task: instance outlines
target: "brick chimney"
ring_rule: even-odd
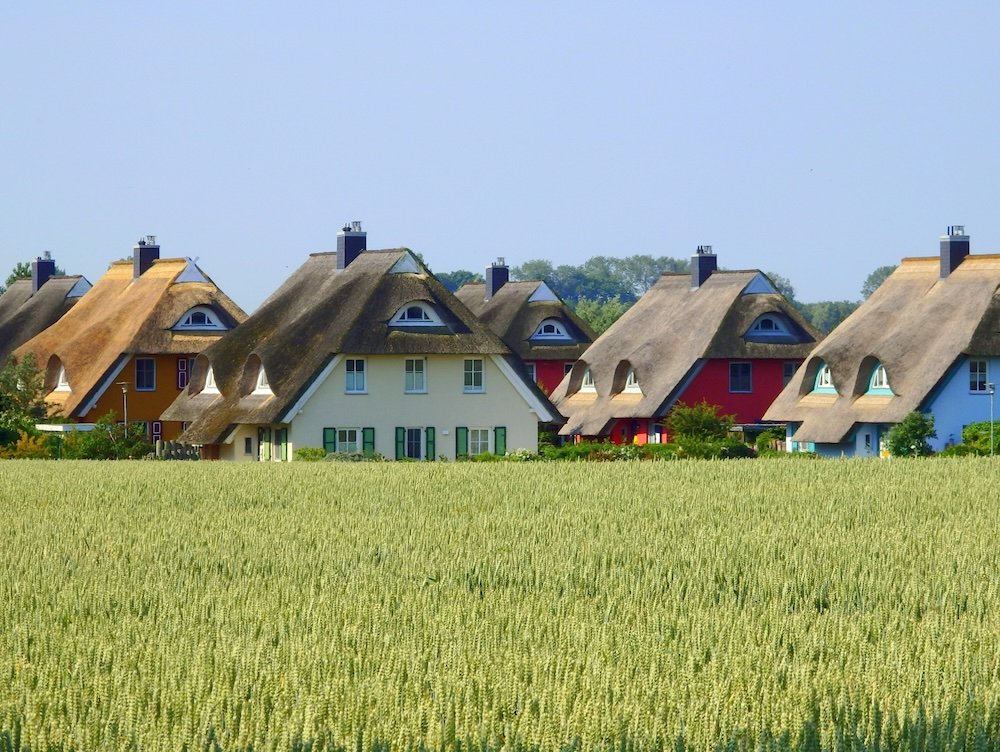
[[[713,272],[717,270],[717,256],[713,253],[711,245],[699,245],[695,253],[691,258],[691,290],[698,289],[710,277]]]
[[[37,293],[39,289],[55,272],[55,262],[51,258],[50,252],[46,251],[43,255],[32,262],[32,294]]]
[[[489,301],[509,280],[509,269],[503,257],[498,257],[497,261],[488,266],[485,271],[485,300]]]
[[[137,279],[151,267],[153,262],[159,259],[160,255],[160,248],[156,241],[155,236],[150,235],[141,238],[133,248],[133,279]]]
[[[961,263],[970,252],[970,238],[965,233],[964,226],[956,225],[947,227],[947,235],[940,236],[940,279],[947,278]]]
[[[360,221],[353,221],[345,226],[337,234],[337,244],[336,269],[344,269],[366,250],[366,233],[362,230]]]

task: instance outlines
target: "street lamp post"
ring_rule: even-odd
[[[995,383],[991,382],[987,384],[987,389],[989,397],[990,411],[990,456],[994,457],[994,435],[995,431],[994,420],[994,405]]]
[[[121,388],[123,396],[123,413],[124,435],[127,436],[127,428],[128,424],[127,415],[127,402],[128,382],[116,382]]]

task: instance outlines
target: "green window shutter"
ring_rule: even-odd
[[[406,441],[406,429],[402,427],[396,427],[395,432],[395,442],[396,446],[395,455],[396,460],[400,460],[405,457]]]
[[[494,428],[494,449],[496,455],[505,455],[507,450],[506,447],[506,427],[499,426]]]
[[[455,429],[456,441],[456,457],[468,457],[468,431],[467,427],[458,427]]]
[[[372,457],[375,452],[375,429],[372,427],[366,427],[362,429],[363,440],[362,449],[365,456]]]
[[[436,459],[435,434],[435,427],[427,427],[425,430],[426,459],[432,461]]]
[[[277,429],[276,438],[278,439],[279,447],[279,459],[282,461],[288,461],[287,444],[287,429],[281,429]]]
[[[272,445],[271,428],[264,428],[262,431],[263,436],[261,441],[262,453],[262,459],[266,461],[270,461],[272,457]]]
[[[323,430],[323,448],[327,455],[336,451],[336,428],[330,427],[325,427]]]

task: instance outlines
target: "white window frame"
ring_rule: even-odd
[[[815,385],[816,388],[824,388],[835,389],[834,383],[832,377],[832,372],[829,366],[824,363],[820,368],[817,374]]]
[[[390,321],[390,325],[403,326],[442,326],[441,319],[431,306],[424,302],[420,301],[411,301],[400,308]],[[421,312],[421,318],[408,318],[415,308]]]
[[[361,428],[357,427],[352,427],[342,428],[338,427],[336,429],[336,452],[341,452],[354,454],[361,453],[363,444],[363,436]]]
[[[626,377],[623,392],[628,393],[641,393],[641,390],[634,368],[629,368],[626,374]]]
[[[468,394],[470,393],[474,394],[485,393],[484,361],[480,358],[469,358],[464,360],[463,377],[463,392]],[[478,375],[478,384],[476,384],[476,376]]]
[[[134,361],[134,369],[135,387],[136,391],[151,392],[156,390],[156,362],[155,358],[145,357],[136,357]],[[140,363],[147,363],[151,365],[152,386],[140,386]]]
[[[205,384],[202,392],[210,394],[218,394],[220,393],[214,377],[214,370],[210,363],[205,376]]]
[[[61,392],[67,392],[71,391],[64,365],[60,365],[60,367],[57,379],[57,384],[54,391]]]
[[[584,392],[591,393],[596,392],[596,384],[590,369],[588,366],[584,371],[581,378],[580,392]]]
[[[471,458],[480,454],[493,452],[493,438],[494,430],[490,428],[480,427],[469,427],[467,430],[468,454]],[[482,448],[484,444],[483,439],[485,435],[485,449]],[[478,447],[478,451],[474,450],[474,446]]]
[[[426,358],[406,358],[404,364],[404,394],[422,394],[427,393],[427,365]],[[418,374],[420,376],[418,385]],[[411,363],[413,367],[411,370]]]
[[[776,316],[772,314],[764,314],[755,321],[751,328],[751,333],[755,335],[766,336],[775,336],[788,334],[788,330],[782,321]],[[766,321],[772,328],[764,328],[763,325]]]
[[[870,383],[870,389],[883,389],[887,390],[891,389],[884,365],[880,364],[875,367]]]
[[[531,337],[531,339],[567,339],[569,336],[562,321],[555,318],[547,318],[540,323]],[[545,328],[550,328],[554,331],[545,332]]]
[[[972,394],[987,394],[989,382],[989,364],[988,360],[979,358],[975,359],[970,359],[968,372],[969,374],[969,392]]]
[[[221,321],[217,313],[211,308],[207,306],[195,306],[187,311],[173,328],[174,330],[185,331],[224,331],[228,328]],[[195,323],[191,320],[197,315],[205,317],[204,323]]]
[[[345,394],[367,394],[367,376],[366,359],[362,358],[350,358],[345,360]],[[360,386],[358,383],[358,376],[360,373]],[[360,369],[357,368],[360,363]]]
[[[525,363],[525,368],[528,376],[533,383],[537,383],[537,376],[536,365],[534,362]]]
[[[753,391],[753,375],[752,362],[748,361],[734,361],[729,363],[729,393],[734,394],[751,394]],[[734,389],[734,366],[746,366],[748,385],[746,389]]]
[[[262,362],[259,368],[256,382],[254,390],[252,392],[253,395],[272,395],[273,393],[269,385],[269,380]]]
[[[405,427],[404,442],[404,458],[411,459],[422,460],[426,458],[426,428],[422,427]],[[411,443],[410,438],[412,432],[416,432],[419,437],[419,456],[415,457],[411,457],[410,452]]]

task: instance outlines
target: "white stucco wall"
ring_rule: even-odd
[[[344,354],[326,379],[292,419],[289,431],[290,454],[298,447],[322,447],[324,427],[347,428],[375,428],[375,450],[390,459],[395,457],[395,427],[419,428],[434,427],[436,436],[435,456],[456,457],[455,427],[486,428],[505,427],[507,452],[522,448],[537,451],[538,416],[531,410],[527,402],[488,356],[483,356],[485,392],[479,393],[463,393],[465,356],[430,355],[426,357],[426,394],[404,394],[404,364],[407,356],[356,356]],[[345,394],[347,359],[365,357],[367,394]]]
[[[257,425],[241,425],[236,428],[229,443],[220,444],[220,459],[231,461],[257,461],[259,452],[257,433],[258,429]],[[252,451],[249,455],[245,451],[245,438],[250,438]]]

